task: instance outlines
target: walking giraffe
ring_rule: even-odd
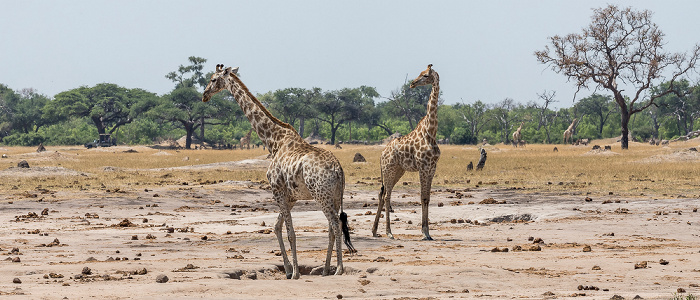
[[[341,235],[344,235],[345,243],[351,253],[355,251],[350,241],[347,216],[342,209],[342,204],[345,180],[343,170],[338,160],[330,151],[314,147],[302,139],[294,128],[274,117],[253,95],[237,76],[238,68],[225,68],[218,64],[204,92],[202,101],[206,102],[215,94],[224,89],[228,89],[238,103],[254,129],[273,157],[267,172],[268,181],[272,189],[274,199],[280,211],[275,227],[275,231],[281,251],[287,278],[299,279],[300,275],[297,258],[296,237],[292,222],[291,210],[297,200],[310,199],[317,201],[329,223],[329,241],[323,275],[328,275],[335,241],[337,260],[337,268],[335,275],[343,274]],[[292,254],[292,263],[289,262],[282,237],[282,224],[285,224]]]
[[[524,124],[524,122],[521,122],[520,126],[518,128],[512,135],[513,140],[513,144],[516,148],[519,145],[521,137],[521,133],[522,127]]]
[[[564,130],[563,136],[564,144],[567,144],[567,140],[570,140],[573,134],[574,126],[577,120],[575,118],[565,132]]]
[[[240,149],[242,150],[244,149],[244,145],[247,145],[247,149],[250,149],[251,134],[253,130],[253,128],[251,128],[247,134],[243,137],[240,140]]]
[[[382,152],[380,159],[382,185],[379,197],[379,204],[372,230],[373,236],[377,236],[377,229],[382,209],[385,208],[386,218],[386,232],[388,237],[393,239],[390,224],[390,205],[391,193],[395,185],[405,172],[419,172],[421,187],[422,221],[423,240],[432,240],[429,231],[428,207],[430,200],[430,193],[432,182],[440,155],[440,150],[436,141],[437,128],[438,124],[437,113],[439,90],[439,74],[432,68],[432,64],[410,83],[410,88],[425,85],[432,84],[432,89],[427,107],[427,113],[412,132],[407,135],[394,139],[388,144]]]

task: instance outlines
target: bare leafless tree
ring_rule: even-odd
[[[693,70],[700,54],[700,45],[696,45],[691,53],[670,53],[664,51],[664,35],[651,20],[652,12],[647,10],[637,11],[627,8],[621,9],[613,4],[603,8],[594,9],[591,24],[581,33],[550,37],[551,45],[547,45],[544,50],[534,52],[539,62],[551,66],[553,71],[563,74],[576,83],[578,93],[582,88],[606,89],[611,92],[620,109],[622,134],[621,145],[622,149],[628,149],[628,124],[631,116],[655,104],[654,100],[672,91],[673,84]],[[671,87],[664,94],[650,94],[647,90],[653,86],[668,80]],[[627,98],[623,93],[625,88],[633,89]]]

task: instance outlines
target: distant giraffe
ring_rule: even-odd
[[[520,141],[521,137],[521,131],[524,124],[524,122],[521,122],[521,123],[517,130],[512,134],[513,142],[513,146],[517,147]]]
[[[425,85],[432,84],[432,89],[427,106],[426,116],[421,120],[413,131],[407,135],[392,140],[382,152],[380,159],[382,186],[380,191],[378,209],[372,229],[373,236],[377,236],[377,228],[382,210],[385,206],[386,222],[386,233],[389,238],[393,238],[390,225],[390,215],[391,207],[390,203],[391,193],[395,185],[405,172],[419,172],[421,187],[422,223],[423,240],[432,240],[429,231],[428,209],[432,182],[440,155],[440,150],[436,141],[436,137],[438,124],[437,111],[439,92],[439,74],[432,68],[432,63],[411,82],[410,88]]]
[[[251,134],[253,130],[253,128],[251,128],[245,136],[240,139],[240,149],[243,150],[245,144],[247,147],[247,149],[250,149]]]
[[[571,141],[570,140],[573,134],[574,126],[577,120],[575,118],[565,132],[564,130],[563,136],[564,144],[567,144],[567,141]]]
[[[335,274],[340,276],[344,271],[342,260],[341,236],[344,236],[346,245],[350,251],[355,252],[350,240],[347,216],[342,210],[345,179],[343,170],[338,160],[330,151],[312,146],[302,139],[294,128],[274,117],[247,88],[236,74],[238,70],[217,65],[216,71],[212,76],[203,94],[203,101],[207,102],[213,95],[224,89],[228,90],[234,97],[259,137],[273,157],[267,172],[267,177],[273,193],[273,197],[280,211],[274,228],[280,247],[286,273],[288,278],[298,279],[300,275],[297,256],[296,236],[292,222],[291,210],[297,200],[315,199],[329,222],[329,241],[323,275],[329,275],[334,241],[337,257],[337,268]],[[282,234],[282,225],[286,225],[288,239],[292,255],[292,263],[289,262]]]

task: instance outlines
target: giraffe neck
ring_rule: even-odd
[[[237,76],[232,76],[233,79],[228,89],[235,99],[250,122],[252,127],[250,132],[247,135],[248,138],[254,129],[258,136],[273,156],[279,149],[283,145],[282,141],[291,135],[298,135],[294,128],[288,124],[281,121],[273,116],[252,94]]]
[[[437,110],[439,94],[440,87],[439,86],[439,78],[436,72],[436,77],[432,85],[432,88],[429,100],[427,106],[425,119],[428,133],[430,135],[434,138],[436,138],[437,134],[438,121],[437,116]]]

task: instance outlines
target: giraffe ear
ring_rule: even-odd
[[[232,74],[236,74],[236,76],[239,69],[239,67],[236,67],[231,70]]]

